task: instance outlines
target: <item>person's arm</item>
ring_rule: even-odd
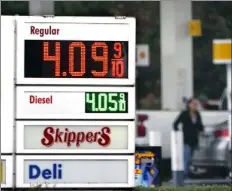
[[[176,119],[173,124],[173,129],[176,131],[180,130],[178,129],[178,125],[182,122],[183,116],[183,112],[181,112]]]
[[[202,134],[204,131],[204,126],[202,122],[202,119],[200,113],[198,113],[199,125],[199,130]]]

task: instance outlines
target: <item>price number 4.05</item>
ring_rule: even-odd
[[[122,92],[87,92],[85,96],[86,113],[127,113],[128,101],[128,93]]]

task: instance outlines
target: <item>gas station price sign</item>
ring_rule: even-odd
[[[135,81],[135,19],[132,18],[118,19],[112,17],[102,19],[98,18],[68,18],[64,19],[55,17],[45,19],[41,17],[27,19],[19,17],[17,20],[17,71],[17,75],[16,80],[17,84],[63,84],[90,85],[94,84],[99,85],[134,85]]]
[[[33,16],[26,17],[16,16],[14,22],[14,47],[11,53],[16,57],[7,66],[13,69],[9,74],[14,85],[9,93],[14,99],[15,110],[12,118],[17,125],[15,131],[17,145],[23,146],[14,152],[23,154],[13,161],[19,168],[13,169],[16,175],[16,187],[23,188],[30,187],[31,183],[41,182],[50,185],[57,184],[59,188],[134,188],[134,159],[132,155],[135,150],[135,78],[136,66],[135,55],[136,41],[135,37],[136,22],[135,18],[117,17],[47,17]],[[59,167],[63,174],[61,179],[57,180],[45,177],[42,172],[50,170],[54,167],[54,162]],[[30,169],[36,167],[39,171],[36,176]],[[59,153],[61,157],[48,156],[55,152]],[[80,174],[70,175],[70,169]],[[26,149],[26,140],[30,140],[27,144],[30,152]],[[109,153],[109,156],[102,155],[102,152]],[[90,172],[88,176],[83,176],[86,172]],[[89,155],[79,155],[87,152]],[[71,158],[68,153],[74,154]],[[66,141],[71,142],[65,146]],[[48,162],[51,166],[47,167]],[[110,156],[115,154],[119,156]]]

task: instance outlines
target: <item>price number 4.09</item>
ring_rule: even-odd
[[[127,97],[128,97],[127,93],[121,93],[123,92],[118,93],[114,92],[90,92],[86,93],[86,101],[85,99],[86,105],[86,113],[98,113],[96,112],[103,113],[126,113],[127,111]]]
[[[112,66],[112,77],[119,78],[124,77],[125,70],[124,66],[123,53],[123,45],[119,42],[115,42],[113,45],[113,50],[110,49],[106,42],[93,42],[90,46],[86,46],[85,42],[70,42],[66,55],[68,52],[68,63],[61,63],[62,59],[61,58],[61,50],[65,50],[61,42],[55,42],[55,54],[50,56],[49,51],[51,49],[48,42],[43,42],[43,61],[55,61],[55,77],[66,76],[67,72],[73,77],[81,77],[85,75],[87,69],[87,65],[98,64],[102,64],[102,71],[91,70],[92,75],[95,77],[104,77],[108,75],[110,62]],[[68,64],[68,71],[63,72],[61,73],[61,69],[63,64]],[[75,70],[75,62],[81,67],[79,71]],[[75,55],[75,49],[80,49],[80,55]],[[90,56],[95,62],[86,63]],[[102,50],[102,55],[97,55],[98,49]],[[110,56],[110,51],[114,51],[112,59]],[[87,55],[87,51],[91,51],[91,55]],[[79,62],[75,61],[79,56]]]

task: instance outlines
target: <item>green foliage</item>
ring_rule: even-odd
[[[188,187],[168,187],[152,188],[149,189],[145,188],[136,188],[135,191],[231,191],[231,186],[190,186]]]
[[[28,1],[1,1],[1,8],[2,6],[1,13],[3,15],[17,15],[15,14],[22,15],[28,15],[29,13],[29,8],[28,10],[29,5]]]
[[[231,6],[231,2],[203,2],[193,2],[193,18],[202,20],[202,28],[203,36],[193,39],[193,43],[194,73],[194,86],[195,94],[206,94],[210,98],[218,98],[222,92],[226,85],[225,83],[226,79],[226,71],[224,66],[217,66],[212,63],[212,40],[218,38],[232,38],[232,23],[230,18],[232,18]]]

